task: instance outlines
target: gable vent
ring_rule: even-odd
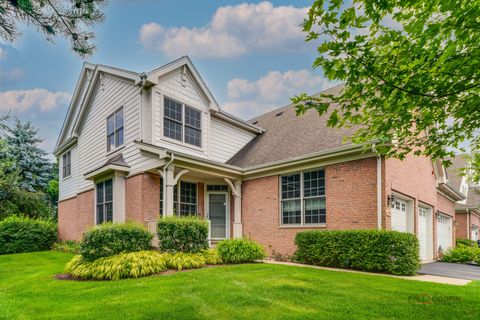
[[[257,121],[252,122],[253,125],[255,125],[259,122]]]
[[[283,113],[283,111],[280,112],[276,114],[277,117],[282,115]]]

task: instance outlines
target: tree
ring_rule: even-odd
[[[455,149],[462,149],[462,143],[470,142],[471,149],[476,153],[480,148],[480,62],[480,2],[455,0],[360,0],[352,1],[332,0],[328,1],[316,0],[309,10],[303,26],[307,41],[319,41],[318,55],[313,64],[314,68],[321,68],[327,79],[344,82],[345,86],[339,95],[310,96],[302,94],[293,98],[299,115],[313,108],[321,114],[329,112],[327,125],[334,127],[359,126],[351,142],[365,144],[368,149],[375,141],[377,152],[402,159],[411,152],[443,160],[454,155]],[[478,159],[471,164],[480,167]]]
[[[0,38],[7,42],[12,42],[17,39],[20,34],[19,27],[20,22],[35,26],[42,33],[43,33],[48,41],[52,41],[55,36],[60,35],[70,40],[72,49],[82,57],[90,55],[94,52],[95,46],[92,42],[95,36],[91,29],[94,24],[101,22],[104,18],[104,14],[100,9],[105,2],[104,0],[2,0],[0,3]]]
[[[17,119],[15,124],[12,128],[8,128],[5,140],[6,146],[3,152],[0,152],[0,161],[12,161],[11,171],[17,172],[19,179],[19,187],[24,190],[29,192],[40,191],[44,191],[47,187],[49,181],[53,178],[52,167],[49,161],[46,157],[46,153],[38,146],[42,141],[37,135],[38,130],[35,129],[30,122],[24,124]]]

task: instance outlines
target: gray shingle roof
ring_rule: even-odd
[[[452,162],[452,166],[447,167],[447,175],[449,183],[457,190],[460,191],[461,183],[462,180],[461,169],[465,167],[466,165],[467,160],[466,159],[466,155],[462,154],[452,158],[447,158]]]
[[[310,110],[302,116],[296,116],[296,112],[293,105],[290,105],[274,110],[248,121],[266,130],[251,141],[229,160],[226,163],[242,167],[246,167],[278,161],[305,155],[346,145],[342,138],[351,136],[356,130],[355,128],[345,129],[346,128],[335,129],[325,126],[329,115],[325,114],[321,116],[314,110]],[[322,92],[328,94],[338,94],[344,85],[339,85]]]

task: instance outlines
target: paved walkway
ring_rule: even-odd
[[[434,275],[434,276],[449,277],[471,280],[480,280],[480,266],[460,264],[441,262],[432,262],[430,263],[423,264],[419,274]]]
[[[472,281],[463,278],[453,277],[440,276],[428,274],[423,274],[412,276],[399,276],[386,274],[372,273],[353,270],[345,269],[332,268],[309,265],[302,264],[291,262],[286,262],[271,260],[268,259],[263,261],[266,262],[264,263],[283,265],[311,268],[331,271],[344,272],[364,274],[378,276],[390,277],[407,280],[412,280],[429,282],[442,284],[455,285],[466,285]]]

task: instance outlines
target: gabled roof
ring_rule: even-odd
[[[337,148],[351,144],[352,143],[344,143],[343,139],[352,135],[359,128],[335,128],[327,127],[326,122],[330,114],[319,116],[316,110],[312,109],[302,116],[297,116],[294,106],[291,104],[259,116],[249,121],[252,124],[259,126],[266,131],[252,140],[226,163],[242,167],[247,167],[304,156],[325,150]],[[327,94],[338,94],[344,85],[339,85],[321,92]]]
[[[455,157],[449,158],[446,160],[450,160],[452,164],[447,169],[447,177],[449,182],[452,186],[458,190],[460,190],[461,185],[462,181],[464,178],[462,174],[462,169],[466,167],[467,163],[467,159],[465,154],[460,154],[462,155],[458,155]]]

